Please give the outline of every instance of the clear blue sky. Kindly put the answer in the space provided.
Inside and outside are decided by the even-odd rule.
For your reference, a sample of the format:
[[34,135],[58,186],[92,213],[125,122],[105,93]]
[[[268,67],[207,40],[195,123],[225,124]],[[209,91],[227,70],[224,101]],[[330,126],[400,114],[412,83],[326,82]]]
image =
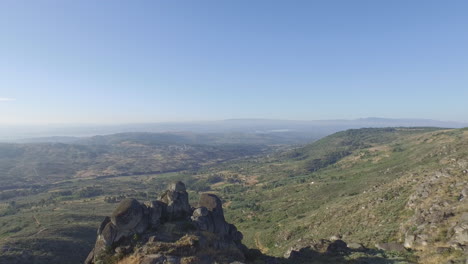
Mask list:
[[389,1],[361,0],[286,1],[274,0],[153,1],[67,0],[41,1],[2,0],[0,4],[0,123],[114,123],[226,119],[231,118],[330,119],[369,117],[422,118],[462,121],[468,121],[468,1],[393,0]]

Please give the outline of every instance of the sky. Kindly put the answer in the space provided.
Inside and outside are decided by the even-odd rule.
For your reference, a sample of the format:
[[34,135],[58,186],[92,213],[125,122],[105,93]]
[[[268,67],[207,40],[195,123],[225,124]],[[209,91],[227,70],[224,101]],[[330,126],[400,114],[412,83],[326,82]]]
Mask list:
[[394,0],[390,1],[360,0],[285,1],[275,0],[202,0],[198,1],[160,0],[119,1],[71,0],[2,0],[0,4],[0,124],[99,124],[210,120],[237,118],[260,118],[306,120],[329,119],[349,119],[369,117],[406,118],[424,118],[468,122],[468,1]]

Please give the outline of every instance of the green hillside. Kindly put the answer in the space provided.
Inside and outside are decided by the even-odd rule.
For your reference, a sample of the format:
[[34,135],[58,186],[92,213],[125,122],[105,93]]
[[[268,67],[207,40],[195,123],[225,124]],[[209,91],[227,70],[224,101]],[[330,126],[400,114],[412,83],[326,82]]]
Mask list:
[[[230,164],[208,170],[199,178],[223,175],[228,180],[211,185],[211,189],[220,193],[229,204],[228,218],[239,226],[246,236],[245,242],[250,246],[260,248],[265,254],[282,255],[288,248],[309,244],[319,239],[339,235],[346,241],[362,243],[373,248],[375,243],[393,241],[404,243],[406,234],[412,232],[423,237],[428,246],[414,246],[424,252],[413,252],[420,256],[424,263],[439,263],[436,247],[450,247],[451,231],[448,227],[458,221],[462,214],[468,210],[466,203],[459,202],[460,193],[468,180],[467,168],[468,164],[468,130],[453,130],[390,128],[350,130],[338,133],[301,148],[269,158]],[[414,207],[409,204],[420,195],[422,187],[428,194],[425,199],[418,200]],[[425,219],[418,218],[418,210],[430,212]],[[446,254],[456,258],[460,252],[447,250]]]

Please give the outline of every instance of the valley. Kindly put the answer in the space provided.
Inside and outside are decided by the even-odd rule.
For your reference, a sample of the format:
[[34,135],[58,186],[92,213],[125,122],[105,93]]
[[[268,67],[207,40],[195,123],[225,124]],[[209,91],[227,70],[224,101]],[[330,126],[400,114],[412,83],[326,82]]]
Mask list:
[[[280,257],[291,251],[301,252],[324,239],[338,237],[350,244],[358,244],[375,251],[373,257],[379,263],[440,263],[452,260],[456,263],[463,260],[466,248],[464,221],[468,208],[466,197],[468,182],[468,129],[410,128],[368,128],[342,131],[305,145],[235,144],[231,142],[219,144],[177,138],[164,141],[148,135],[116,136],[94,139],[92,143],[68,144],[59,143],[6,145],[9,151],[0,159],[2,171],[1,177],[3,189],[0,193],[0,263],[82,263],[94,242],[98,226],[104,217],[110,214],[120,200],[129,197],[144,201],[156,199],[170,182],[181,180],[186,184],[191,204],[195,205],[201,193],[208,192],[218,195],[222,199],[227,222],[235,224],[244,235],[243,243],[249,247],[259,249],[263,254]],[[364,256],[358,252],[339,258],[336,263],[358,263]],[[378,250],[392,243],[406,246],[404,250]],[[311,263],[331,263],[329,258],[321,256]],[[37,174],[27,171],[31,164],[35,164]],[[46,159],[52,159],[59,162],[52,164]]]

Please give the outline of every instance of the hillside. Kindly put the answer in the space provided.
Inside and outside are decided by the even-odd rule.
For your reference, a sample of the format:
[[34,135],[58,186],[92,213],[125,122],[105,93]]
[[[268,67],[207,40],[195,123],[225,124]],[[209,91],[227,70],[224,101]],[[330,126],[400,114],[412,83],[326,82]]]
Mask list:
[[[244,235],[242,243],[251,248],[257,248],[264,254],[280,258],[284,255],[297,257],[292,263],[379,263],[444,263],[452,259],[454,263],[462,263],[466,257],[467,216],[468,156],[468,129],[445,130],[432,128],[384,128],[350,130],[339,132],[310,144],[291,150],[200,166],[190,171],[142,175],[131,175],[114,178],[85,178],[60,182],[20,196],[5,198],[0,205],[0,247],[4,255],[0,262],[13,259],[21,263],[33,260],[37,263],[63,263],[72,253],[77,263],[82,263],[94,242],[98,226],[104,217],[111,214],[115,203],[127,197],[148,201],[157,198],[173,180],[184,180],[190,197],[190,204],[195,205],[202,191],[213,193],[222,198],[226,221],[234,224]],[[321,251],[324,245],[338,238],[344,240],[349,246],[366,248],[332,258]]]
[[229,206],[228,219],[236,224],[246,234],[244,242],[249,246],[256,247],[269,254],[281,255],[289,249],[309,246],[321,239],[338,236],[347,241],[356,242],[374,248],[376,244],[384,242],[397,242],[415,250],[411,252],[402,251],[402,258],[425,263],[439,263],[443,260],[461,258],[466,242],[466,222],[468,207],[465,199],[468,183],[468,129],[452,130],[391,128],[387,129],[363,129],[340,132],[309,145],[277,156],[221,166],[208,170],[199,176],[202,180],[216,175],[225,179],[209,187],[221,195]]

